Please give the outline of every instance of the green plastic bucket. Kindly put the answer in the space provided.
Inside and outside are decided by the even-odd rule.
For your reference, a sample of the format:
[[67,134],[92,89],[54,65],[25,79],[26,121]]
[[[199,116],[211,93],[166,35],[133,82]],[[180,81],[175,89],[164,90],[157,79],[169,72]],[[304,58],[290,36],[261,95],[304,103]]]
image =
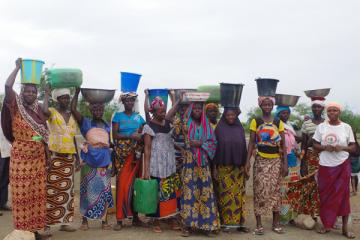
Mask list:
[[210,103],[220,103],[220,85],[206,85],[202,86],[199,86],[198,89],[199,92],[206,92],[210,93],[210,95],[207,101],[205,102]]
[[53,68],[55,69],[51,69],[47,70],[46,74],[48,83],[50,84],[52,88],[65,88],[76,87],[80,87],[82,83],[82,72],[80,69],[62,68]]
[[39,85],[41,81],[41,78],[44,62],[45,61],[28,59],[23,59],[21,63],[21,83],[24,84],[35,84]]

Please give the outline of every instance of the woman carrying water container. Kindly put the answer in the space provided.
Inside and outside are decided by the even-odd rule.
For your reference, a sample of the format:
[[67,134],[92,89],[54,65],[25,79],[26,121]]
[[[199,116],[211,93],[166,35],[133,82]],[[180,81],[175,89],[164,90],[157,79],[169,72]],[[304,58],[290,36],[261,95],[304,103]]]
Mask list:
[[271,113],[275,103],[275,93],[278,80],[274,79],[257,79],[258,91],[259,94],[258,103],[262,111],[262,116],[251,120],[250,125],[250,136],[246,166],[246,174],[249,178],[250,164],[252,154],[256,148],[256,153],[253,170],[254,206],[254,211],[256,219],[256,228],[254,232],[257,235],[264,235],[264,228],[262,224],[262,216],[272,211],[273,217],[272,230],[276,233],[281,234],[285,232],[280,225],[280,207],[281,203],[280,186],[283,176],[288,175],[287,154],[280,155],[280,151],[286,152],[284,133],[284,124],[281,120],[272,118]]
[[[176,112],[178,104],[180,100],[175,103],[172,109],[166,114],[166,105],[161,97],[155,97],[152,101],[149,109],[153,116],[150,122],[145,125],[143,130],[145,147],[144,155],[145,171],[144,178],[147,179],[150,177],[158,181],[159,191],[159,199],[157,212],[149,216],[154,218],[154,222],[153,231],[161,234],[160,219],[174,217],[178,212],[178,198],[180,194],[180,179],[176,171],[174,140],[172,138],[172,131],[171,122]],[[181,230],[177,223],[176,219],[169,219],[172,230]]]
[[[12,197],[12,201],[13,221],[15,229],[33,232],[36,239],[49,239],[49,236],[41,236],[38,231],[44,229],[46,217],[46,168],[47,162],[46,151],[49,134],[46,123],[46,119],[39,105],[37,98],[38,91],[37,87],[40,83],[43,62],[39,61],[17,59],[15,68],[6,81],[5,86],[5,96],[1,119],[2,127],[5,136],[12,144],[10,163],[10,181]],[[13,88],[17,74],[21,67],[21,91],[20,95],[16,94]]]
[[114,166],[116,174],[116,215],[117,223],[114,227],[115,232],[121,230],[123,220],[127,218],[133,218],[133,225],[140,226],[144,224],[139,220],[137,213],[134,213],[132,209],[133,190],[133,186],[135,178],[138,175],[143,151],[143,141],[141,132],[145,121],[138,112],[137,99],[138,96],[136,92],[141,75],[122,72],[121,75],[121,89],[120,102],[123,106],[121,110],[115,114],[112,120],[112,132],[114,143]]
[[243,86],[242,84],[233,84],[221,83],[220,87],[221,93],[221,104],[224,108],[224,112],[216,128],[215,133],[218,144],[217,145],[215,156],[212,162],[213,177],[222,228],[227,231],[231,229],[236,229],[242,232],[249,232],[248,228],[244,226],[245,220],[245,184],[246,180],[245,175],[245,166],[247,154],[247,150],[244,129],[238,117],[240,113],[239,105]]
[[191,103],[185,115],[182,127],[182,133],[185,138],[185,149],[183,170],[182,179],[183,183],[181,199],[181,214],[183,225],[182,236],[186,237],[190,236],[190,231],[201,231],[207,235],[211,235],[219,230],[220,226],[219,217],[212,179],[211,175],[210,162],[214,157],[217,143],[213,131],[205,114],[204,104],[210,94],[202,93],[186,93],[185,95]]
[[52,98],[57,107],[48,107],[50,89],[47,85],[43,108],[44,113],[48,120],[48,124],[50,132],[49,142],[50,158],[50,169],[47,176],[47,226],[61,224],[60,231],[72,232],[77,230],[69,225],[73,222],[74,214],[74,177],[76,166],[76,155],[77,151],[74,142],[74,137],[80,133],[77,123],[70,111],[70,88],[57,88],[52,91]]
[[[106,102],[111,100],[115,91],[113,91],[111,99],[98,99],[92,102],[91,95],[97,93],[102,90],[96,89],[83,89],[82,91],[86,90],[85,100],[89,103],[89,109],[92,115],[92,119],[83,116],[77,109],[78,96],[80,92],[80,88],[76,88],[76,91],[71,103],[71,111],[80,128],[81,133],[86,140],[82,148],[81,155],[83,162],[81,170],[80,197],[80,211],[82,215],[82,223],[80,229],[85,231],[89,229],[88,223],[88,219],[97,220],[102,220],[102,230],[110,230],[111,228],[107,221],[107,209],[113,207],[113,199],[111,189],[111,162],[110,141],[110,126],[102,119]],[[103,93],[110,90],[103,90]]]

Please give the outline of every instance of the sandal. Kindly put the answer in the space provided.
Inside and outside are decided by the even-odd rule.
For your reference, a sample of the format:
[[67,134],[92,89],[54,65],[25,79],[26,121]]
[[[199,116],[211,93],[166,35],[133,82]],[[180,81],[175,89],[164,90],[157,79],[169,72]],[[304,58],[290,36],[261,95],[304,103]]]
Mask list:
[[282,227],[278,226],[279,227],[274,227],[273,226],[272,231],[278,234],[284,234],[285,232]]
[[177,231],[181,230],[181,228],[176,220],[174,218],[170,224],[170,226],[173,231]]
[[326,229],[318,224],[316,227],[316,232],[320,234],[325,234],[331,231],[327,229]]
[[153,232],[158,233],[162,233],[163,232],[160,226],[153,226],[153,230],[152,228]]
[[85,231],[89,230],[89,227],[87,223],[82,223],[79,229],[83,231]]
[[105,223],[103,223],[102,226],[102,230],[108,231],[106,230],[112,230],[112,228],[109,224]]
[[352,239],[356,238],[355,234],[353,232],[347,231],[348,232],[343,232],[342,235],[343,235],[347,238],[350,239]]
[[255,228],[254,233],[256,235],[264,235],[265,231],[264,233],[264,229],[262,226],[260,227]]
[[237,231],[245,233],[249,233],[250,232],[250,228],[243,226],[239,226],[237,229]]
[[190,237],[190,233],[189,229],[185,228],[183,228],[182,231],[181,236],[184,237]]
[[115,231],[119,231],[122,230],[122,224],[116,224],[113,226],[113,230]]
[[59,230],[59,231],[70,232],[75,232],[76,230],[76,229],[68,225],[61,225],[60,229]]

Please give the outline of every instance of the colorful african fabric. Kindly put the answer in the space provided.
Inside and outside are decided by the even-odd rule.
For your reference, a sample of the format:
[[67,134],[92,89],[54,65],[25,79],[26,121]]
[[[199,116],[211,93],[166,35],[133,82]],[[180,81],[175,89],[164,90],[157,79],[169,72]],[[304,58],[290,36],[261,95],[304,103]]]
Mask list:
[[[182,173],[183,185],[181,199],[181,214],[183,225],[186,227],[208,231],[217,231],[220,227],[219,216],[217,208],[216,198],[214,192],[209,163],[209,159],[214,157],[216,145],[216,141],[211,128],[205,115],[204,109],[203,112],[200,126],[198,126],[192,121],[191,117],[192,106],[190,106],[188,113],[189,120],[182,130],[186,137],[186,152],[184,158],[183,175]],[[189,140],[201,140],[203,144],[201,148],[194,148],[189,146]]]
[[83,216],[90,219],[98,219],[104,220],[107,213],[107,209],[113,207],[113,199],[111,189],[111,168],[93,168],[88,165],[84,165],[81,170],[80,196],[80,211]]
[[255,215],[265,215],[272,211],[275,212],[279,212],[281,203],[280,186],[282,179],[281,173],[282,165],[282,160],[279,158],[264,158],[259,155],[258,154],[255,158],[253,169],[253,177],[254,199],[254,209]]
[[244,168],[232,165],[224,166],[226,165],[218,165],[214,167],[216,167],[217,173],[217,177],[214,181],[215,190],[217,198],[218,207],[221,223],[222,226],[231,227],[239,227],[242,219],[245,215],[245,185]]
[[178,175],[174,174],[166,178],[160,178],[152,177],[152,179],[156,179],[158,181],[159,191],[159,199],[157,211],[155,214],[148,215],[149,217],[160,218],[167,218],[173,216],[177,214],[179,210],[178,207],[178,199],[180,196],[180,179]]
[[[108,147],[100,147],[102,148],[92,147],[89,143],[88,151],[82,151],[81,158],[86,161],[86,165],[82,167],[81,172],[80,195],[80,211],[83,216],[92,219],[104,219],[107,213],[107,209],[113,207],[113,201],[111,189],[111,169],[109,165],[111,161],[110,151]],[[102,128],[107,132],[109,137],[110,127],[106,122],[99,123],[84,117],[81,128],[81,134],[86,137],[88,132],[95,128]],[[87,163],[93,163],[94,162],[103,167],[93,167]]]
[[[18,230],[33,231],[41,230],[45,227],[46,209],[46,172],[45,168],[46,160],[44,143],[40,141],[34,141],[33,137],[38,136],[38,134],[27,121],[23,116],[25,110],[21,113],[19,109],[19,101],[15,101],[7,104],[11,114],[12,122],[12,132],[15,139],[12,145],[10,164],[10,182],[12,198],[12,208],[14,228]],[[45,129],[44,126],[38,129]],[[28,118],[31,118],[29,114]],[[46,131],[41,132],[45,133]]]
[[[128,153],[124,159],[120,169],[119,167],[117,171],[116,182],[116,220],[120,221],[126,218],[131,218],[133,215],[132,207],[133,191],[133,187],[134,181],[138,173],[140,165],[140,160],[135,160],[135,154],[132,150],[132,152],[126,152]],[[116,145],[118,150],[120,151],[120,146],[123,145],[119,143],[128,140],[119,140]],[[124,144],[124,146],[130,146],[125,144]],[[132,148],[126,148],[129,150]]]
[[60,154],[53,152],[51,153],[50,170],[47,175],[47,208],[46,223],[47,225],[62,224],[67,224],[73,222],[74,212],[74,184],[75,162],[75,155],[71,154]]
[[[281,139],[280,133],[284,131],[284,125],[282,121],[276,119],[272,122],[265,122],[261,118],[257,119],[253,119],[250,124],[250,130],[256,133],[256,145],[258,154],[264,158],[280,158],[279,152],[279,148]],[[277,125],[275,121],[278,121],[278,127]]]
[[320,200],[320,217],[325,229],[331,229],[334,225],[336,221],[337,216],[348,216],[350,213],[350,188],[349,184],[350,182],[351,172],[350,161],[346,160],[341,164],[335,167],[320,166],[319,170],[318,179],[319,190]]
[[49,139],[49,150],[53,152],[71,154],[75,154],[76,152],[74,141],[74,137],[80,133],[78,126],[75,120],[71,114],[68,124],[62,115],[54,108],[49,108],[50,116],[48,120],[48,124],[50,132]]

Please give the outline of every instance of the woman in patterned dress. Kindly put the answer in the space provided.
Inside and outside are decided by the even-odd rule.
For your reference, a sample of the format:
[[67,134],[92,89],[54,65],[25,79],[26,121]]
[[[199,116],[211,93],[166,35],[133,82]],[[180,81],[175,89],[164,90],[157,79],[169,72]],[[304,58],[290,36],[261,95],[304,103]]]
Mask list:
[[135,179],[139,172],[140,160],[143,150],[143,141],[141,133],[145,121],[138,112],[135,111],[135,104],[138,96],[134,91],[129,93],[124,93],[120,95],[120,100],[124,107],[124,111],[115,113],[115,114],[112,120],[112,130],[114,142],[114,166],[116,174],[116,215],[117,223],[114,227],[115,232],[122,229],[122,221],[127,218],[132,218],[133,224],[139,226],[144,225],[138,217],[137,213],[134,213],[132,209],[133,184]]
[[79,126],[82,134],[86,140],[81,152],[81,158],[84,163],[81,169],[80,198],[80,211],[82,215],[82,224],[80,228],[82,230],[88,230],[88,219],[102,220],[102,230],[110,230],[111,228],[107,221],[107,209],[113,207],[113,201],[111,189],[111,162],[110,141],[110,126],[102,119],[104,112],[105,105],[101,103],[90,103],[89,108],[92,115],[92,119],[82,116],[80,112],[77,109],[78,96],[80,92],[80,88],[77,88],[71,103],[71,111]]
[[282,224],[286,224],[293,221],[297,216],[297,212],[292,206],[292,202],[298,201],[298,199],[290,186],[294,183],[300,180],[300,162],[298,158],[299,152],[298,145],[296,141],[296,133],[292,125],[288,121],[291,113],[290,106],[278,106],[276,110],[275,117],[279,118],[284,124],[284,130],[286,151],[288,164],[289,173],[283,180],[281,184],[281,207],[280,216]]
[[315,175],[317,174],[319,166],[319,155],[313,148],[313,141],[312,137],[318,125],[325,121],[322,116],[324,109],[325,104],[324,103],[325,99],[321,97],[316,97],[312,99],[311,107],[313,117],[309,119],[304,122],[301,129],[302,133],[302,142],[301,146],[303,159],[302,157],[301,162],[301,175],[303,178],[297,183],[292,185],[293,191],[299,193],[294,195],[299,199],[295,203],[298,214],[303,214],[310,215],[315,219],[319,213],[320,203],[318,191],[318,187]]
[[253,170],[254,205],[254,209],[256,220],[256,228],[254,232],[257,235],[264,235],[264,230],[261,219],[262,215],[272,212],[273,216],[272,230],[277,233],[281,234],[285,232],[280,225],[280,207],[281,203],[280,188],[282,177],[288,175],[287,157],[286,153],[280,156],[280,151],[282,148],[282,152],[286,152],[286,148],[284,142],[284,123],[280,120],[272,117],[271,113],[275,103],[274,97],[264,97],[260,96],[258,100],[259,105],[262,111],[262,116],[251,121],[250,126],[250,139],[248,149],[248,153],[246,165],[246,174],[249,178],[250,165],[250,161],[253,152],[256,148],[257,152],[255,158]]
[[160,227],[160,219],[169,219],[172,230],[181,230],[177,223],[176,219],[170,217],[175,216],[178,212],[178,199],[180,195],[180,179],[176,171],[174,141],[172,137],[172,132],[171,121],[175,115],[178,104],[180,100],[175,103],[170,111],[166,115],[166,106],[164,102],[160,97],[156,97],[151,103],[150,110],[153,116],[150,122],[145,125],[143,130],[145,147],[144,156],[145,171],[144,178],[146,179],[151,178],[157,180],[159,185],[159,199],[157,212],[149,216],[154,218],[153,232],[160,233],[163,231]]
[[14,82],[21,65],[21,59],[17,59],[15,68],[8,78],[5,84],[5,94],[4,105],[2,113],[2,125],[6,138],[12,142],[11,158],[10,163],[10,181],[12,197],[12,207],[14,228],[18,230],[22,230],[34,232],[36,239],[49,239],[50,236],[39,235],[38,231],[44,229],[46,217],[46,145],[48,141],[48,131],[45,118],[37,100],[37,86],[33,84],[23,84],[21,88],[21,92],[18,96],[13,89]]
[[74,137],[80,133],[77,124],[70,111],[70,89],[54,89],[52,92],[52,99],[56,104],[56,108],[48,107],[50,89],[48,85],[46,88],[43,110],[45,115],[48,119],[48,124],[50,132],[49,140],[50,160],[50,169],[47,176],[47,213],[46,222],[48,226],[61,224],[60,231],[73,232],[77,230],[69,225],[73,222],[74,214],[74,177],[76,165],[76,148],[74,142]]
[[238,117],[240,113],[239,108],[225,108],[224,112],[216,128],[215,133],[218,144],[217,145],[215,157],[212,162],[213,177],[218,204],[220,218],[222,227],[224,230],[228,230],[235,227],[238,231],[249,232],[248,228],[244,226],[245,220],[245,181],[246,181],[244,168],[247,155],[247,150],[244,129]]
[[216,149],[216,140],[213,131],[205,114],[204,104],[200,102],[190,104],[183,122],[182,133],[185,137],[185,150],[183,172],[182,176],[183,184],[181,199],[181,214],[183,225],[183,230],[182,235],[186,237],[190,235],[190,230],[200,230],[209,235],[219,230],[220,226],[215,194],[213,188],[213,184],[211,176],[210,161],[214,156]]

